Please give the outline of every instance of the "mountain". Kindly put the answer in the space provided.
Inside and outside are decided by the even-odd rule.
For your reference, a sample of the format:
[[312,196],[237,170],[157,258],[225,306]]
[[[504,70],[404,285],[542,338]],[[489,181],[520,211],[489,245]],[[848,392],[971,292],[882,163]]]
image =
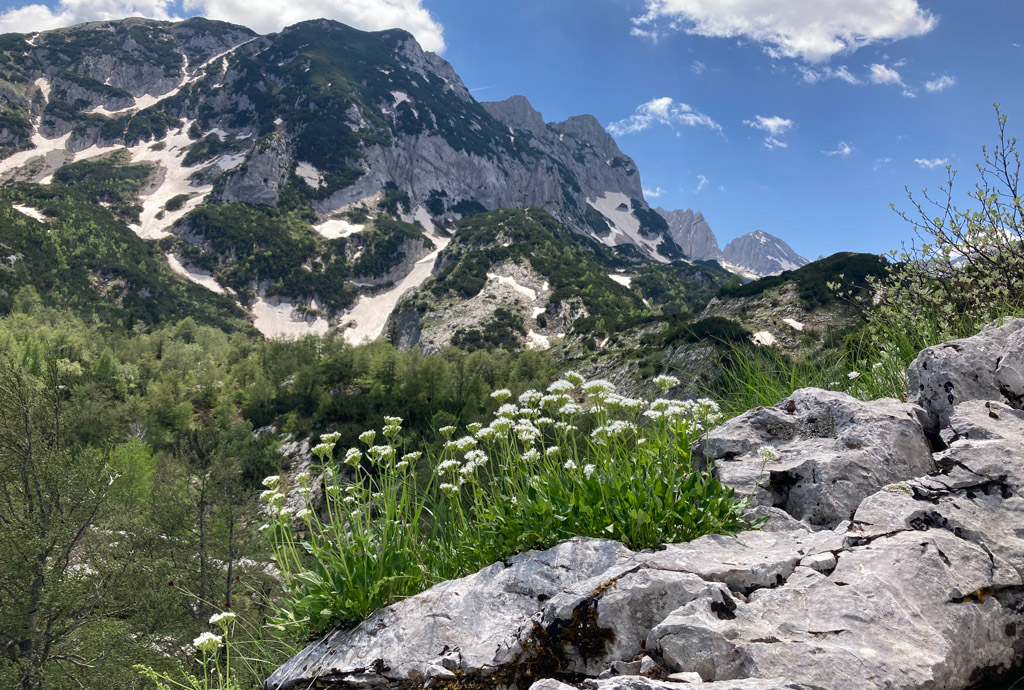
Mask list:
[[758,230],[734,239],[727,244],[722,253],[726,262],[739,269],[739,273],[745,271],[760,276],[768,276],[795,269],[808,264],[808,260],[796,254],[786,242],[764,231]]
[[667,221],[670,236],[688,258],[702,260],[720,260],[724,258],[716,237],[701,212],[695,212],[690,209],[669,211],[659,207],[655,210]]
[[[543,208],[573,242],[596,242],[631,262],[666,262],[683,257],[663,218],[645,204],[638,169],[591,115],[547,124],[523,96],[485,105],[475,101],[447,61],[424,51],[406,31],[362,32],[325,19],[305,22],[264,37],[242,27],[197,18],[175,23],[135,19],[94,23],[28,35],[8,34],[0,38],[0,179],[10,192],[9,202],[37,214],[47,211],[38,199],[48,194],[71,198],[65,168],[89,162],[75,174],[92,187],[123,178],[129,168],[138,184],[107,196],[100,205],[165,258],[167,268],[245,308],[266,335],[297,335],[347,325],[346,336],[353,342],[378,336],[398,299],[440,270],[433,264],[466,217],[501,208]],[[130,281],[124,289],[145,298],[148,288]]]

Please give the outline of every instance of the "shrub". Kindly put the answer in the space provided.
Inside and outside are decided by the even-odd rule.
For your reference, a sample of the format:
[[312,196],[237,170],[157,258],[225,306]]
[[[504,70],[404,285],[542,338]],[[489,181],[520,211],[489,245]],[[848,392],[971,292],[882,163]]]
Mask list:
[[[519,405],[503,403],[488,426],[473,423],[457,439],[454,425],[439,429],[446,441],[439,453],[403,453],[402,419],[388,417],[380,436],[370,430],[359,437],[364,447],[348,449],[340,463],[333,453],[339,434],[326,435],[314,451],[323,461],[326,501],[321,514],[311,503],[297,513],[286,507],[277,476],[269,478],[263,497],[277,517],[263,529],[271,541],[277,563],[287,583],[287,598],[272,624],[280,631],[301,636],[336,624],[361,620],[375,609],[418,592],[439,581],[461,576],[530,548],[545,548],[574,535],[617,539],[636,549],[689,540],[710,533],[733,533],[748,526],[741,519],[746,505],[710,474],[696,470],[691,462],[690,445],[721,417],[712,401],[639,400],[622,397],[605,381],[588,382],[571,373],[549,387],[547,394],[529,390],[519,397]],[[343,463],[350,466],[358,479],[347,487],[339,483]],[[301,494],[312,494],[309,475],[298,475]],[[663,391],[679,383],[670,377],[658,377]],[[502,404],[511,393],[501,389],[492,395]],[[305,536],[297,537],[295,524]]]

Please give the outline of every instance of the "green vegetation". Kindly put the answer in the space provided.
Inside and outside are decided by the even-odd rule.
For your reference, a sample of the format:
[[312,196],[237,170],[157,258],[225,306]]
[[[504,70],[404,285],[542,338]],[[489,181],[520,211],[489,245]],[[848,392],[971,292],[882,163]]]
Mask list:
[[[327,474],[326,507],[321,513],[311,501],[297,513],[286,507],[281,478],[268,477],[263,498],[278,516],[265,529],[272,544],[276,562],[288,582],[288,593],[271,624],[286,635],[302,637],[341,623],[355,623],[377,609],[447,579],[460,576],[530,548],[547,548],[573,535],[614,538],[635,549],[688,540],[710,533],[732,533],[748,527],[741,517],[747,505],[710,475],[693,469],[689,447],[721,417],[712,401],[638,400],[619,396],[607,381],[589,381],[571,373],[548,387],[549,394],[526,390],[516,404],[501,405],[487,426],[469,425],[460,437],[455,424],[439,430],[446,441],[439,452],[410,451],[400,417],[386,417],[382,431],[361,433],[360,444],[336,459],[337,434],[326,435],[316,450]],[[330,480],[355,471],[355,481],[345,487]],[[300,492],[311,485],[308,474],[295,477]],[[500,390],[492,395],[503,403],[512,393]],[[663,391],[679,381],[662,377]],[[296,520],[305,536],[295,534]]]
[[760,295],[787,282],[795,283],[800,300],[807,309],[835,302],[840,299],[830,283],[840,283],[857,298],[870,293],[870,278],[879,278],[887,273],[889,263],[877,255],[840,252],[829,257],[812,262],[798,269],[783,272],[776,276],[770,276],[744,284],[723,288],[719,293],[724,297],[750,297]]
[[456,332],[452,339],[452,345],[470,351],[485,349],[501,348],[511,351],[519,350],[521,337],[526,335],[526,330],[522,317],[503,307],[499,307],[493,313],[479,328],[463,329]]
[[186,155],[182,160],[182,165],[188,167],[210,160],[223,154],[245,150],[250,145],[244,140],[223,140],[216,134],[210,134],[188,147]]

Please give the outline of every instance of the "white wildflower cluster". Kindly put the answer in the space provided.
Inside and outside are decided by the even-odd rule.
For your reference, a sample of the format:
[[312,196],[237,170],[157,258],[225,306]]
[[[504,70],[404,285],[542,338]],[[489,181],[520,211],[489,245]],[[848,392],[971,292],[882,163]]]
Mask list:
[[334,445],[327,443],[320,443],[312,448],[310,452],[324,460],[333,450]]
[[854,370],[847,373],[847,375],[848,379],[853,380],[854,380],[860,377],[860,372]]
[[680,383],[679,379],[670,375],[662,374],[657,376],[653,379],[653,383],[661,390],[663,394],[666,393],[673,388],[678,387]]
[[395,457],[395,449],[389,445],[377,445],[370,448],[368,452],[371,459],[376,463],[386,463]]
[[598,427],[592,431],[591,436],[596,442],[604,442],[611,438],[623,437],[628,433],[636,432],[637,426],[631,422],[620,420],[613,420],[606,424]]
[[770,446],[761,446],[758,451],[758,455],[763,463],[777,461],[780,456],[776,449]]
[[350,448],[347,452],[344,459],[344,463],[353,466],[357,466],[361,461],[363,453],[356,448]]
[[275,489],[271,490],[262,491],[259,497],[261,501],[267,503],[272,509],[280,509],[283,505],[286,499],[285,495]]
[[558,411],[560,415],[565,416],[573,416],[578,415],[582,413],[582,407],[575,403],[565,403]]
[[569,470],[573,470],[577,469],[577,466],[573,459],[569,458],[563,465],[564,469]]
[[361,442],[367,446],[372,446],[374,441],[376,437],[376,432],[372,430],[368,430],[360,434],[358,438],[360,442]]
[[547,392],[553,394],[571,394],[575,389],[577,387],[567,380],[563,379],[554,382],[547,387]]
[[539,431],[531,422],[524,420],[520,420],[515,424],[514,429],[515,433],[519,440],[525,444],[531,443],[541,435]]
[[491,393],[491,397],[498,401],[500,403],[510,398],[512,394],[510,390],[505,388],[495,390]]
[[505,403],[500,406],[496,413],[496,417],[503,417],[508,419],[512,419],[516,417],[518,413],[518,409],[516,405],[508,403]]
[[563,378],[568,381],[572,384],[577,387],[581,386],[584,382],[584,377],[578,373],[574,371],[569,371],[564,374]]
[[603,401],[603,405],[608,408],[617,409],[636,414],[640,413],[648,406],[644,400],[623,396],[617,393],[611,393],[606,396]]
[[593,399],[600,401],[607,395],[617,392],[613,383],[603,379],[596,379],[586,382],[583,386],[583,391]]
[[528,463],[534,463],[538,462],[541,458],[541,454],[539,450],[535,448],[530,448],[525,451],[520,456],[522,460]]
[[269,489],[274,490],[278,487],[280,480],[280,475],[272,475],[263,479],[262,484]]
[[583,470],[584,474],[587,479],[590,479],[597,467],[593,464],[586,464]]
[[519,396],[519,404],[531,408],[538,405],[544,397],[543,394],[535,390],[528,390]]
[[229,612],[223,612],[212,615],[209,621],[210,624],[215,625],[219,625],[226,628],[227,626],[237,618],[236,614]]
[[211,654],[216,652],[223,642],[223,637],[210,632],[204,632],[194,639],[192,643],[195,648],[205,654]]
[[338,432],[332,432],[330,433],[321,435],[320,440],[323,443],[329,444],[333,446],[341,438],[341,434]]
[[438,430],[441,435],[449,440],[456,430],[456,427],[451,425],[447,425],[442,427]]

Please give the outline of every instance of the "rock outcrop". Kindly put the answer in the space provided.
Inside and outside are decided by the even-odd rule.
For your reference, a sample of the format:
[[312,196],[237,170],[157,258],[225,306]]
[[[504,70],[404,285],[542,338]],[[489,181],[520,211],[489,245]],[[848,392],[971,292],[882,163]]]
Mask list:
[[[763,445],[773,445],[781,458],[767,462],[760,486],[747,485],[755,504],[750,517],[768,518],[762,529],[731,536],[712,535],[652,552],[633,552],[613,541],[576,537],[546,551],[524,553],[381,610],[354,629],[335,632],[304,650],[268,679],[265,690],[289,690],[321,683],[333,687],[498,687],[567,690],[568,685],[596,690],[680,690],[696,682],[720,690],[836,689],[949,690],[981,686],[1024,670],[1024,413],[998,400],[955,400],[943,422],[948,448],[929,453],[924,409],[892,400],[865,402],[810,388],[772,408],[750,411],[710,435],[706,457],[722,476],[747,482],[751,472],[728,469],[763,463],[750,457]],[[961,361],[939,360],[955,369],[930,374],[958,377],[980,366],[992,351],[1019,358],[1018,330],[1003,327],[960,342]]]
[[659,207],[655,210],[667,221],[671,237],[689,259],[700,260],[723,260],[724,256],[719,246],[718,241],[705,218],[700,211],[695,212],[690,209],[670,211]]

